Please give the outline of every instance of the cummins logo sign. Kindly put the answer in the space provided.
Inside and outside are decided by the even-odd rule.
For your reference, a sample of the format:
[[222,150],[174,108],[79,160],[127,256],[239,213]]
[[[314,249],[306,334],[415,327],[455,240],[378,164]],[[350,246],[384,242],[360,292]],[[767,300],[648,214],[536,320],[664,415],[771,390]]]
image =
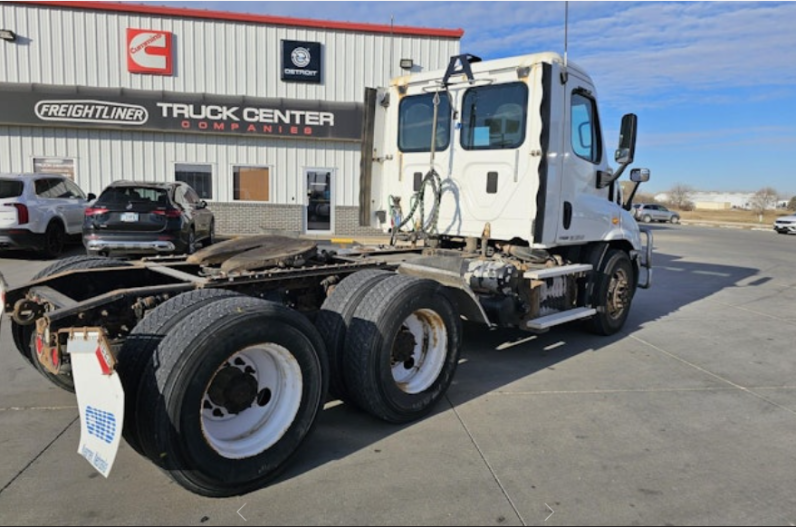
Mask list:
[[173,58],[172,33],[168,32],[127,28],[127,57],[128,71],[134,73],[144,73],[164,75],[173,75]]
[[149,115],[147,110],[141,106],[121,103],[91,100],[46,100],[38,102],[35,106],[35,113],[38,118],[45,121],[57,121],[77,123],[92,123],[126,125],[144,125],[148,120]]

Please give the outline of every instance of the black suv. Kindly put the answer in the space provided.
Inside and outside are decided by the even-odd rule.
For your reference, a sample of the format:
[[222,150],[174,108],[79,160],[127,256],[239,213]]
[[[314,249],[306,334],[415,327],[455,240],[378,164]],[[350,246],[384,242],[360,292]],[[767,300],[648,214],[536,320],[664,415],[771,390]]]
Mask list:
[[107,187],[93,204],[85,210],[83,229],[83,242],[88,254],[121,254],[194,253],[199,242],[206,246],[215,242],[215,217],[206,204],[190,186],[182,182],[160,182],[116,181]]

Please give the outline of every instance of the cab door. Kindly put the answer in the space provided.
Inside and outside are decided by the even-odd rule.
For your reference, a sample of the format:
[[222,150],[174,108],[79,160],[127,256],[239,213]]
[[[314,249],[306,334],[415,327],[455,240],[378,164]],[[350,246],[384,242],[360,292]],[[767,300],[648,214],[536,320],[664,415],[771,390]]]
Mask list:
[[566,104],[564,134],[564,171],[561,179],[560,198],[562,204],[556,239],[557,244],[573,244],[588,240],[602,239],[605,234],[611,230],[613,221],[618,218],[619,210],[615,202],[616,188],[597,188],[598,172],[608,170],[608,162],[601,130],[596,94],[590,81],[570,71],[565,90]]

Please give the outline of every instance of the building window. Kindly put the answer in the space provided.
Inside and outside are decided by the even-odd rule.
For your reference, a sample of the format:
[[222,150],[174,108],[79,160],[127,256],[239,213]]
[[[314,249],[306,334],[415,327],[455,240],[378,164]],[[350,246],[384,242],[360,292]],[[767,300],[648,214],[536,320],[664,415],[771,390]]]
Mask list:
[[521,83],[482,86],[468,89],[463,98],[461,125],[461,143],[463,148],[469,150],[496,150],[517,148],[523,144],[525,137],[528,93],[527,84]]
[[573,152],[579,157],[596,164],[601,161],[602,147],[596,108],[594,100],[582,93],[574,92],[571,101],[572,106],[571,111],[571,139]]
[[248,201],[266,202],[270,201],[270,180],[268,167],[238,166],[233,166],[233,200]]
[[175,163],[175,180],[186,183],[195,190],[202,199],[213,200],[212,183],[212,176],[213,174],[212,165],[208,164],[195,164]]

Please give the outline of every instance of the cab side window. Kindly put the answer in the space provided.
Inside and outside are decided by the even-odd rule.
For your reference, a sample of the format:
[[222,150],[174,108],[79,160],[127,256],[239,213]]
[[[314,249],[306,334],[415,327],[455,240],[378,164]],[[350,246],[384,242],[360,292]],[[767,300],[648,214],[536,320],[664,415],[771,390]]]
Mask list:
[[571,142],[573,152],[579,157],[596,164],[601,161],[602,147],[597,109],[594,100],[583,93],[574,91],[571,98]]

